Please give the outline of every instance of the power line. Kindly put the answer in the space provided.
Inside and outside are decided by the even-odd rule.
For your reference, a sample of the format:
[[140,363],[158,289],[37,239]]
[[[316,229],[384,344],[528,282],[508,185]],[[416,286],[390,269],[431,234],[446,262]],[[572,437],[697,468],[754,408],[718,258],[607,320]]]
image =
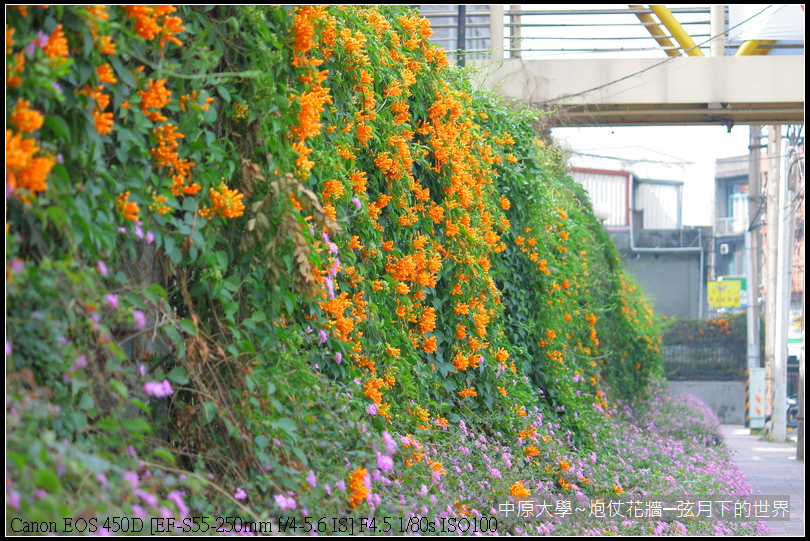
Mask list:
[[[555,101],[581,96],[591,92],[605,88],[637,76],[671,62],[681,56],[672,56],[665,59],[660,62],[617,79],[589,89],[555,98]],[[775,6],[776,5],[768,5],[757,13],[747,19],[715,36],[711,37],[694,47],[684,51],[687,53],[692,50],[700,47],[710,42],[717,37],[724,36],[733,30],[749,22]],[[784,8],[783,6],[777,8],[777,12]]]

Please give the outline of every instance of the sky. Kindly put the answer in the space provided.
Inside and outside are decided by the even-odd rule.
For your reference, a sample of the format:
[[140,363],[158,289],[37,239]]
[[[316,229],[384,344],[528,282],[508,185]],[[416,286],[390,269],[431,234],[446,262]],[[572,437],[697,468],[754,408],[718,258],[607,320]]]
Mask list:
[[712,224],[714,203],[714,177],[716,159],[748,155],[749,126],[737,125],[729,133],[725,126],[630,127],[603,127],[559,128],[553,129],[553,137],[560,146],[571,149],[570,165],[575,166],[613,170],[630,171],[644,178],[656,180],[683,180],[684,186],[683,225],[688,226],[708,226]]

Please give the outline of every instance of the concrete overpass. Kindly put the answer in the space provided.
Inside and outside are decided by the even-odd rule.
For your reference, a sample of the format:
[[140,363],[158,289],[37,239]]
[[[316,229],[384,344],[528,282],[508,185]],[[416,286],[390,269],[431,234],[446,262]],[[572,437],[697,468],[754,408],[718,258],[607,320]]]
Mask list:
[[505,98],[532,105],[556,113],[551,120],[554,126],[614,125],[619,126],[662,125],[804,124],[805,73],[804,56],[759,56],[697,57],[687,56],[662,59],[606,59],[540,60],[512,59],[478,64],[484,76],[482,84]]
[[[451,9],[438,18],[435,11],[424,10],[448,51],[454,51],[460,43],[466,44],[464,56],[467,65],[474,65],[480,85],[508,99],[555,113],[548,119],[553,126],[733,125],[738,124],[804,124],[805,81],[803,27],[801,41],[734,41],[729,37],[730,26],[724,5],[669,9],[660,5],[582,10],[561,6],[538,10],[525,10],[518,6],[457,6],[471,9],[479,7],[485,10],[453,19]],[[591,53],[601,55],[596,58],[580,58]],[[461,29],[456,21],[465,21]]]

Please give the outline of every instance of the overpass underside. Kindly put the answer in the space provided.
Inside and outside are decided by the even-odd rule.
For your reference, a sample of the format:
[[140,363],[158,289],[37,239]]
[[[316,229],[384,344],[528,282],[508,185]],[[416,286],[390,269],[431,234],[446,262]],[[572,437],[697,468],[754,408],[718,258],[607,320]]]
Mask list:
[[764,56],[686,57],[678,56],[664,59],[594,59],[534,60],[515,58],[478,62],[482,85],[508,99],[534,106],[553,113],[549,120],[555,126],[613,125],[618,126],[671,125],[804,124],[804,56]]

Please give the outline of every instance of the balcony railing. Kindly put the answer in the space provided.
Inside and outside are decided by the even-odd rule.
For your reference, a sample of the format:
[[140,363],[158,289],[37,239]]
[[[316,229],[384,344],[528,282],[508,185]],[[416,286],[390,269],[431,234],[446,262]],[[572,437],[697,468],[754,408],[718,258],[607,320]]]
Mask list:
[[735,217],[718,218],[715,224],[714,233],[715,237],[739,234],[745,233],[748,228],[748,221],[747,216],[739,216]]

